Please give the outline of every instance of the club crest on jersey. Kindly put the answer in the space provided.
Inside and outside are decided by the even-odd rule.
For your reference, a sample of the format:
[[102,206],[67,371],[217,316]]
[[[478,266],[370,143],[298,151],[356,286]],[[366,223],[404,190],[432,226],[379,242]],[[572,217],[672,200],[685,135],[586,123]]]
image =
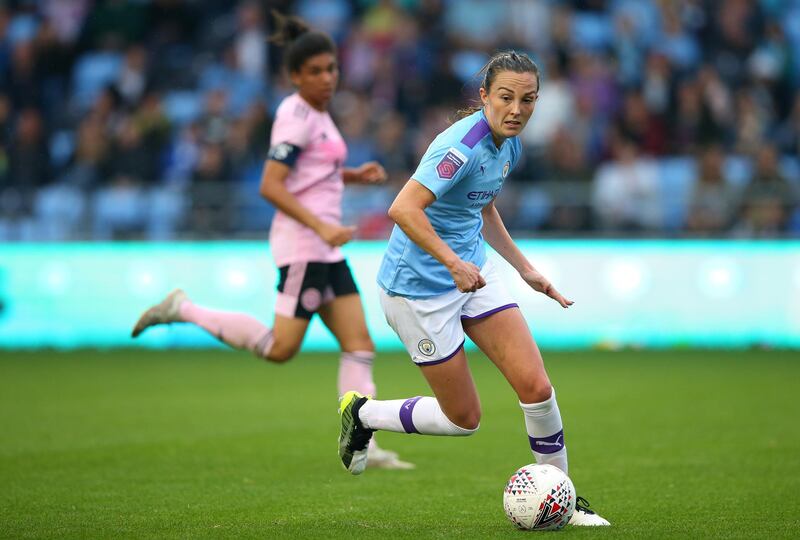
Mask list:
[[421,353],[426,356],[431,356],[436,352],[436,348],[432,341],[428,339],[422,339],[418,344],[418,348]]
[[502,178],[506,178],[510,169],[511,163],[510,165],[510,161],[506,161],[506,162],[503,167],[502,174]]
[[467,160],[466,156],[455,148],[451,147],[441,160],[436,167],[437,174],[442,179],[451,180],[457,172],[464,164]]

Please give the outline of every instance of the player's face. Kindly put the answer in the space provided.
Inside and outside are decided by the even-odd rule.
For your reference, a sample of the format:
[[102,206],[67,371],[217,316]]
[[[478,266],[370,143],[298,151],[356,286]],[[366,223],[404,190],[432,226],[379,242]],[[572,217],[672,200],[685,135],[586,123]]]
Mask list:
[[503,71],[496,74],[488,93],[481,87],[480,92],[486,116],[496,142],[515,136],[521,133],[533,113],[538,95],[538,81],[536,75],[530,72],[520,73],[509,71]]
[[302,97],[317,109],[324,110],[332,98],[338,82],[339,74],[338,64],[334,55],[330,53],[322,53],[311,57],[304,62],[299,71],[290,74],[291,81],[298,89]]

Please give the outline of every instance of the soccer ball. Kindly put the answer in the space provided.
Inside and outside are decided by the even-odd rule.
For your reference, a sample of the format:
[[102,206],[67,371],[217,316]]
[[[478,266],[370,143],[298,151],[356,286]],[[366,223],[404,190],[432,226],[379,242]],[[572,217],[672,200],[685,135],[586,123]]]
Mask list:
[[505,488],[503,500],[506,515],[518,528],[529,530],[559,530],[568,523],[575,509],[576,495],[573,484],[567,475],[555,466],[543,464],[531,464],[520,468],[510,478]]

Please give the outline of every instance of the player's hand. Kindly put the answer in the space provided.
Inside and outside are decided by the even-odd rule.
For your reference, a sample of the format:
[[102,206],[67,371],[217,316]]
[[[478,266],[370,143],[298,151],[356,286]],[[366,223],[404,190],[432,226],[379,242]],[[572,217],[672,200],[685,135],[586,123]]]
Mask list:
[[319,235],[326,243],[332,247],[337,247],[349,242],[352,238],[356,230],[356,226],[344,226],[327,223],[322,223],[318,228],[317,232]]
[[480,269],[476,265],[472,263],[460,260],[449,270],[459,291],[464,292],[474,292],[478,289],[483,287],[487,284],[480,273]]
[[548,296],[558,302],[563,308],[567,308],[573,304],[574,302],[563,297],[547,279],[535,269],[531,269],[520,273],[521,276],[525,282],[535,290]]
[[362,164],[355,170],[360,183],[367,184],[375,184],[384,182],[387,178],[387,174],[384,168],[377,162],[373,161]]

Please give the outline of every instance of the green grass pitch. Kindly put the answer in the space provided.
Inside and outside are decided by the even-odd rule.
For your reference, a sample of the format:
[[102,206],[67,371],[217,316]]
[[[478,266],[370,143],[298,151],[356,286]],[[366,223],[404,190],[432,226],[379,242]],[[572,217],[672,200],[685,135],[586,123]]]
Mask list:
[[[605,530],[568,528],[558,533],[520,532],[504,518],[501,500],[505,481],[517,467],[532,462],[520,409],[510,388],[483,356],[471,353],[471,364],[483,402],[482,429],[471,438],[440,438],[379,433],[379,442],[419,466],[415,471],[369,471],[357,478],[344,472],[335,453],[338,424],[335,394],[336,355],[304,354],[286,366],[268,366],[244,354],[220,350],[161,352],[131,350],[111,352],[8,352],[0,354],[0,537],[5,538],[461,538],[521,538],[525,535],[613,538],[800,538],[800,354],[788,352],[712,352],[702,351],[545,353],[564,419],[572,477],[578,489],[614,526]],[[375,370],[381,397],[398,398],[428,393],[419,371],[400,355],[381,355]]]

